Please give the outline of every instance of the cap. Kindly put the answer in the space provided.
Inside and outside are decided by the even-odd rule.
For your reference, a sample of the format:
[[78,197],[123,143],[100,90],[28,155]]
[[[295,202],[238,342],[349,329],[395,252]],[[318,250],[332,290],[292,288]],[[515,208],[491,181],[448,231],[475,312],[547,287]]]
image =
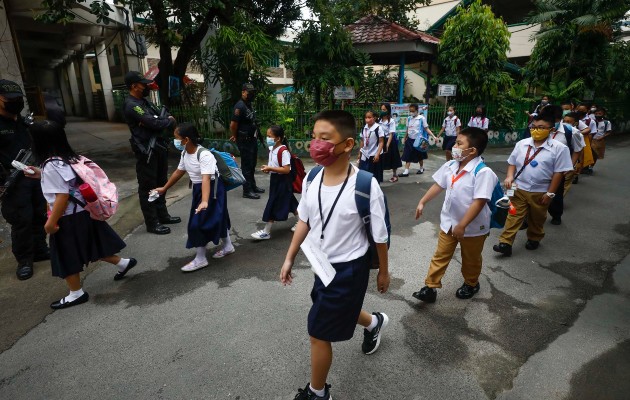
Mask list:
[[0,95],[8,99],[12,99],[24,97],[21,87],[15,82],[7,80],[2,79],[0,82]]
[[247,91],[249,92],[254,91],[256,90],[252,83],[246,83],[242,85],[242,91]]
[[125,76],[124,80],[127,87],[129,87],[134,83],[138,83],[149,84],[153,82],[153,80],[147,79],[139,72],[137,71],[129,71]]

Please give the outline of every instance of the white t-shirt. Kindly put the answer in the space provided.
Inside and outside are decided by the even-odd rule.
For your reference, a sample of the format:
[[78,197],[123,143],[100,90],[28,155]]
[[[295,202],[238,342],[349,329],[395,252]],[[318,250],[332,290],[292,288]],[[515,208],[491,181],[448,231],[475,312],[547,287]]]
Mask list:
[[450,116],[445,118],[442,127],[446,129],[445,130],[444,132],[446,136],[457,136],[457,127],[461,127],[461,123],[458,117],[456,116]]
[[[550,137],[541,146],[542,150],[534,157],[535,165],[530,162],[516,180],[517,188],[530,192],[547,192],[550,183],[554,173],[572,171],[573,167],[568,147]],[[516,167],[515,174],[518,173],[524,164],[528,149],[531,148],[529,156],[531,158],[537,149],[534,146],[533,138],[527,138],[518,142],[508,159],[508,164]]]
[[473,127],[480,128],[484,130],[488,130],[489,124],[489,119],[486,117],[472,116],[468,124],[469,127]]
[[[494,188],[498,182],[498,177],[489,167],[483,168],[475,175],[474,171],[478,164],[482,161],[480,157],[475,157],[462,170],[463,174],[453,184],[453,178],[458,177],[459,161],[447,161],[432,177],[437,184],[446,191],[445,199],[440,216],[440,228],[445,234],[455,227],[464,216],[475,199],[491,199]],[[489,207],[484,207],[478,215],[465,229],[464,236],[471,237],[489,234],[491,213]]]
[[420,130],[420,125],[424,128],[423,132],[425,137],[427,137],[426,129],[429,127],[423,115],[418,115],[415,117],[408,117],[407,125],[408,133],[408,138],[414,140],[416,139]]
[[211,175],[218,174],[216,160],[213,154],[208,150],[200,151],[199,161],[197,157],[197,151],[191,154],[190,154],[185,151],[183,152],[177,169],[187,172],[193,184],[202,183],[202,175]]
[[596,133],[593,138],[595,139],[599,139],[605,135],[606,133],[611,131],[611,125],[610,121],[606,120],[601,120],[603,121],[596,121]]
[[396,132],[396,127],[397,125],[395,120],[391,119],[388,121],[382,121],[377,124],[380,126],[379,130],[383,132],[385,138],[388,138],[391,133],[395,134]]
[[[273,167],[279,167],[289,165],[290,167],[290,153],[284,144],[274,149],[272,145],[269,148],[269,155],[268,166]],[[278,160],[278,152],[283,148],[287,149],[282,153],[282,165],[279,165]],[[275,174],[276,172],[270,172]]]
[[376,155],[378,147],[379,142],[379,138],[383,138],[385,136],[378,124],[376,122],[370,127],[366,124],[363,129],[361,136],[363,142],[363,146],[360,150],[363,160],[367,159]]
[[[76,184],[77,176],[70,165],[60,160],[53,160],[46,163],[41,172],[41,186],[44,197],[52,209],[53,204],[57,194],[69,194],[81,202],[86,203]],[[63,215],[69,215],[74,213],[75,209],[75,203],[70,199]],[[76,212],[83,211],[82,206],[76,205]]]
[[[575,127],[571,127],[572,130],[571,135],[571,139],[574,152],[579,152],[586,146],[583,136],[579,130]],[[556,131],[550,134],[551,138],[567,146],[569,145],[566,141],[565,130],[565,124],[561,123]]]
[[579,122],[583,123],[582,127],[578,124],[578,129],[582,130],[589,126],[590,129],[590,135],[594,135],[597,130],[597,128],[595,120],[587,117],[585,117]]
[[[363,222],[359,215],[355,200],[355,194],[356,180],[358,169],[353,166],[353,174],[349,177],[348,182],[337,203],[324,233],[324,238],[321,242],[321,248],[327,254],[330,263],[337,263],[351,261],[359,258],[367,252],[369,245]],[[318,194],[323,172],[319,172],[313,180],[307,190],[307,179],[304,179],[301,199],[298,208],[298,215],[301,220],[310,224],[310,230],[308,235],[315,243],[319,243],[323,225],[319,211]],[[387,243],[387,228],[384,220],[385,210],[384,195],[376,179],[372,179],[370,196],[371,228],[375,243]],[[322,212],[324,216],[324,220],[328,218],[332,205],[343,184],[335,186],[328,186],[322,185],[321,190]]]

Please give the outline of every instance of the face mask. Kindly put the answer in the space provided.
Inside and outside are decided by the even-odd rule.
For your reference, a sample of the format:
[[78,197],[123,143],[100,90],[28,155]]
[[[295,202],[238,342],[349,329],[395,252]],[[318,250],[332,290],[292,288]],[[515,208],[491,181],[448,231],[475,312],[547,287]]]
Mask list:
[[549,135],[551,130],[548,128],[535,128],[531,129],[531,137],[532,137],[534,141],[540,141],[546,139]]
[[596,120],[600,121],[604,119],[604,117],[602,116],[595,116]]
[[447,114],[449,116],[451,116],[455,113],[452,111],[448,111]]
[[480,116],[484,113],[481,111],[476,111],[476,115],[478,116]]
[[382,111],[379,113],[380,117],[384,117],[389,115],[388,114],[386,111]]
[[174,143],[175,148],[180,151],[184,151],[185,149],[185,145],[182,144],[182,140],[178,139],[174,139],[173,143]]
[[596,110],[596,108],[591,108],[590,110],[593,114]]
[[563,110],[562,114],[563,116],[563,117],[567,115],[572,111],[569,110]]
[[247,93],[246,97],[245,97],[247,101],[253,101],[255,97],[255,93],[251,92],[247,92]]
[[150,94],[151,90],[147,87],[145,85],[145,87],[142,92],[142,97],[148,97]]
[[325,167],[330,165],[334,163],[338,159],[340,155],[334,154],[335,146],[338,144],[331,143],[323,140],[317,139],[312,139],[310,147],[310,156],[316,163],[321,165]]
[[274,146],[275,146],[275,140],[272,138],[267,137],[266,140],[267,146],[271,147]]
[[24,102],[23,98],[15,101],[8,101],[4,102],[4,110],[10,114],[14,115],[18,115],[24,108]]
[[463,154],[465,150],[469,150],[467,149],[462,149],[454,147],[453,146],[452,152],[452,156],[453,160],[460,162],[467,158],[469,156],[466,156]]
[[418,114],[417,110],[416,112],[410,112],[410,114],[412,117],[416,117]]
[[556,122],[555,125],[555,130],[558,130],[560,126],[560,122]]
[[547,105],[548,104],[548,100],[542,100],[541,103],[543,105]]

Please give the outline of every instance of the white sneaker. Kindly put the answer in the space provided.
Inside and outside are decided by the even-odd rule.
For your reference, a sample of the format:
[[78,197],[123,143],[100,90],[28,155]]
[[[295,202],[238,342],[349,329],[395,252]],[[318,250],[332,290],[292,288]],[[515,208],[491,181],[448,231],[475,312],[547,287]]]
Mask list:
[[219,259],[224,257],[235,252],[235,248],[233,247],[230,249],[221,249],[215,253],[212,257],[215,259]]
[[297,222],[292,226],[291,231],[294,232],[295,232],[297,228],[298,224]]
[[205,260],[201,262],[197,262],[195,259],[190,262],[181,268],[182,273],[183,272],[192,272],[203,268],[207,266],[208,266],[208,262],[209,261]]
[[261,230],[251,234],[252,239],[253,238],[259,240],[266,240],[271,239],[271,235],[263,230]]

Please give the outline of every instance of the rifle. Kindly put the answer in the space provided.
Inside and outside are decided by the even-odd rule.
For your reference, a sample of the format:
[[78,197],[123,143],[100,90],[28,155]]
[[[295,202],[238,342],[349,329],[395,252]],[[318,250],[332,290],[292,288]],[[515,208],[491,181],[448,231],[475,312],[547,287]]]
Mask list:
[[[20,169],[10,169],[8,173],[4,182],[0,187],[0,201],[16,182],[23,173]],[[15,160],[26,165],[30,165],[32,156],[32,153],[30,149],[21,149],[15,158]],[[2,166],[2,170],[6,170]]]
[[[143,151],[147,156],[147,164],[149,163],[153,152],[156,146],[165,149],[167,148],[157,143],[157,135],[152,135],[149,140],[147,147],[145,151]],[[166,106],[162,105],[160,110],[159,117],[162,118],[168,118],[170,115]],[[141,150],[142,152],[142,147],[139,146]]]

